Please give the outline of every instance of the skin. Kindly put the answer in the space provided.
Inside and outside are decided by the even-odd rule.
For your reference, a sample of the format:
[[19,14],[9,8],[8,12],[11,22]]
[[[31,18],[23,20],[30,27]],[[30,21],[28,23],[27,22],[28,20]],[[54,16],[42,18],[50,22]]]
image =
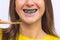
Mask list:
[[[44,13],[45,9],[45,7],[44,0],[17,0],[15,1],[16,7],[16,11],[19,16],[22,20],[22,23],[20,25],[20,33],[31,38],[35,38],[33,39],[38,38],[42,38],[46,36],[46,34],[42,29],[41,19]],[[34,8],[38,9],[38,10],[34,16],[25,16],[23,11],[21,10],[26,9],[36,9]]]

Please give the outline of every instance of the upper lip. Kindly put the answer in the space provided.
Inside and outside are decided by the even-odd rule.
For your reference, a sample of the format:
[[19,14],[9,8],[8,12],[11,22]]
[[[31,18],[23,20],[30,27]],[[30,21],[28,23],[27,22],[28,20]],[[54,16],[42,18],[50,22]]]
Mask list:
[[36,8],[24,8],[27,9],[38,9]]
[[34,9],[22,9],[25,10],[36,10]]
[[25,9],[39,9],[37,8],[22,8]]
[[37,9],[22,9],[25,10],[39,10]]

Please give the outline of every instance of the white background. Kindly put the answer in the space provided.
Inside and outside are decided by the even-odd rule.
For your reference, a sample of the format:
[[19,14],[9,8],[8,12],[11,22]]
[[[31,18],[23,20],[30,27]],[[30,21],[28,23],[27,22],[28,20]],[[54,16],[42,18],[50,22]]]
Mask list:
[[[56,31],[58,34],[59,36],[60,34],[60,0],[52,0],[53,7],[54,13],[54,19]],[[9,0],[0,0],[0,19],[4,19],[3,20],[9,21],[9,17],[8,12],[9,8],[8,10],[9,6]],[[7,28],[9,25],[10,24],[0,24],[0,28]]]

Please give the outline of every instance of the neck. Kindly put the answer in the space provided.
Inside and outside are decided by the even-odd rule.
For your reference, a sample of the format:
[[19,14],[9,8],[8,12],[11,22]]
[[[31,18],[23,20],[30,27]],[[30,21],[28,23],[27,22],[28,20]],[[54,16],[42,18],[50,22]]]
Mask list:
[[41,21],[40,19],[39,21],[32,24],[27,24],[22,22],[20,25],[20,33],[24,35],[32,38],[36,38],[43,37],[42,33],[43,34],[45,35],[45,32],[42,30]]

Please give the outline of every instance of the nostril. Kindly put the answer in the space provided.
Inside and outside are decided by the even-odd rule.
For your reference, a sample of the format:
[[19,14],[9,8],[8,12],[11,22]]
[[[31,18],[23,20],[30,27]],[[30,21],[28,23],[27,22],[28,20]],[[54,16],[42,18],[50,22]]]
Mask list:
[[26,6],[30,7],[35,5],[31,4],[27,4]]

